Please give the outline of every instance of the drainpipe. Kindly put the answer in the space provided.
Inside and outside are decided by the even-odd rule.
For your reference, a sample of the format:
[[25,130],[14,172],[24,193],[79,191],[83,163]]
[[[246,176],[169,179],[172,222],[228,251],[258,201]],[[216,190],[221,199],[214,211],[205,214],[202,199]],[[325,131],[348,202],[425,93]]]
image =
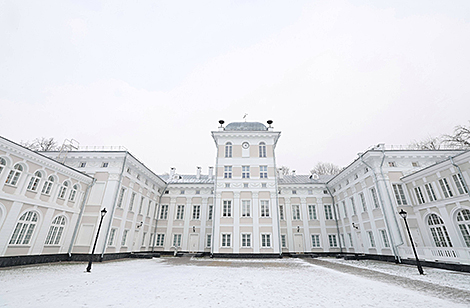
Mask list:
[[156,209],[155,216],[155,220],[154,235],[152,245],[152,252],[154,252],[155,242],[157,234],[157,230],[158,214],[160,211],[161,207],[161,203],[162,197],[166,190],[169,185],[170,181],[170,176],[168,179],[168,184],[167,182],[165,186],[161,193],[158,200],[158,205]]
[[328,186],[325,185],[326,188],[328,192],[332,199],[332,203],[334,215],[337,231],[338,236],[338,240],[340,244],[340,252],[342,255],[343,251],[343,250],[341,238],[339,226],[337,214],[335,200],[333,195],[330,190]]
[[114,198],[113,204],[112,205],[111,214],[107,228],[106,235],[104,239],[103,247],[102,252],[100,256],[100,261],[104,260],[103,259],[107,243],[108,238],[111,228],[117,203],[118,198],[120,191],[121,188],[123,175],[128,155],[128,151],[125,151],[125,154],[121,171],[120,175],[119,180]]
[[464,187],[467,192],[467,193],[470,197],[470,192],[468,188],[468,186],[466,182],[462,172],[460,168],[454,161],[452,156],[450,156],[449,159],[452,165],[453,165],[457,168],[463,183]]
[[279,138],[277,138],[274,143],[273,148],[273,159],[274,165],[275,183],[276,203],[277,209],[276,213],[277,213],[278,233],[279,249],[279,255],[281,259],[282,257],[282,248],[281,235],[280,222],[279,209],[278,180],[276,164],[275,147],[276,149],[277,142]]
[[89,193],[93,185],[95,184],[96,180],[97,179],[93,178],[92,182],[87,188],[84,195],[81,206],[79,216],[76,223],[72,237],[69,247],[68,252],[68,256],[71,257],[71,253],[78,231],[81,220]]
[[[396,247],[402,244],[395,245],[393,234],[391,233],[391,229],[389,223],[387,214],[384,208],[384,203],[381,191],[379,187],[378,182],[377,175],[372,166],[371,166],[364,161],[363,157],[365,153],[360,155],[360,158],[363,163],[372,171],[374,178],[377,191],[384,216],[385,225],[390,236],[390,239],[393,253],[394,253],[395,258],[399,263],[400,261],[400,257],[398,253],[397,254],[397,249]],[[383,178],[383,173],[382,168],[385,157],[385,153],[383,151],[383,155],[380,167],[381,172]],[[398,233],[400,234],[400,238],[401,238],[401,234],[398,228]]]
[[216,158],[216,162],[214,176],[214,193],[213,202],[212,221],[212,225],[211,246],[211,251],[210,256],[213,257],[213,253],[214,245],[213,246],[214,240],[215,229],[216,213],[216,199],[217,193],[216,195],[217,187],[217,175],[218,171],[219,151],[219,147],[215,138],[213,134],[212,135],[217,149]]

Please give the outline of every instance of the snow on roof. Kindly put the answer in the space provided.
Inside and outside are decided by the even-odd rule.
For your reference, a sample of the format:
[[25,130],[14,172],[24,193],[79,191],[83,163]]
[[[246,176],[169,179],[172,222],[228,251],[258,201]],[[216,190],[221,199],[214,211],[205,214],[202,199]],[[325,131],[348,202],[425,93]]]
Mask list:
[[258,122],[234,122],[229,124],[225,127],[225,131],[266,131],[267,127],[263,124]]
[[279,184],[323,184],[330,180],[334,176],[332,175],[321,175],[316,179],[315,179],[309,175],[285,175],[283,176],[278,178],[279,180]]
[[194,184],[192,183],[205,184],[211,184],[215,183],[213,177],[209,177],[209,175],[201,175],[199,179],[198,179],[196,175],[187,175],[175,174],[171,180],[169,180],[170,175],[166,174],[164,175],[160,175],[160,178],[164,180],[165,182],[170,183],[189,183]]

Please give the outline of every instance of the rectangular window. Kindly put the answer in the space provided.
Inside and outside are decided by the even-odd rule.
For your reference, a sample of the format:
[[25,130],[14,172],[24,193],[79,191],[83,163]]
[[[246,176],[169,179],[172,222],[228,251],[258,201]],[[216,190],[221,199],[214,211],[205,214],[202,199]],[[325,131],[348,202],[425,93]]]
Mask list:
[[396,163],[397,162],[391,161],[389,162],[388,163],[389,167],[396,167],[397,166]]
[[121,246],[126,246],[127,235],[129,230],[124,230],[123,233],[121,244]]
[[120,208],[122,207],[122,203],[124,195],[126,189],[125,188],[121,188],[120,194],[118,200],[117,207]]
[[143,232],[142,240],[141,245],[141,246],[145,246],[145,241],[147,233],[148,232]]
[[139,214],[142,214],[142,212],[144,201],[145,198],[143,197],[141,197],[141,200],[139,208]]
[[395,196],[396,200],[398,205],[407,205],[407,203],[402,185],[400,184],[392,184],[392,186]]
[[149,200],[147,207],[147,209],[146,216],[149,217],[150,217],[151,206],[152,202]]
[[324,205],[325,217],[325,219],[330,220],[334,219],[333,218],[332,207],[331,205]]
[[173,243],[173,247],[181,247],[181,243],[182,235],[180,234],[174,234]]
[[250,217],[251,215],[251,207],[250,200],[242,200],[242,212],[241,210],[242,215],[240,216],[245,217]]
[[223,206],[222,217],[231,217],[232,211],[231,212],[232,206],[231,200],[224,200],[223,202]]
[[198,205],[193,205],[193,209],[192,218],[194,220],[199,220],[200,218],[200,207],[202,206]]
[[285,219],[284,214],[284,207],[283,205],[279,205],[279,212],[280,220],[284,220]]
[[230,183],[225,183],[225,188],[230,188]]
[[387,234],[385,230],[381,229],[380,231],[382,238],[383,244],[385,248],[389,248],[390,246],[389,240]]
[[79,168],[83,168],[86,167],[86,162],[80,162],[79,164]]
[[183,195],[185,194],[185,190],[180,190],[180,194]]
[[338,247],[337,238],[335,234],[329,234],[328,236],[329,242],[329,246],[332,247]]
[[107,168],[109,164],[108,162],[103,162],[101,166],[103,168]]
[[345,201],[342,201],[343,210],[344,214],[344,218],[346,218],[348,216],[347,212],[346,205]]
[[271,247],[271,235],[269,234],[261,234],[261,247],[263,248],[267,248]]
[[251,246],[251,234],[247,233],[242,233],[241,236],[241,247],[244,248],[250,248]]
[[165,246],[164,245],[164,242],[165,234],[157,234],[157,237],[156,246],[161,247]]
[[353,245],[352,234],[350,233],[348,233],[349,242],[349,246],[352,247]]
[[431,183],[427,183],[426,185],[425,183],[425,189],[429,199],[432,202],[437,200],[437,198],[434,191]]
[[245,179],[251,178],[250,177],[250,166],[242,166],[242,178]]
[[168,216],[168,205],[161,205],[160,212],[160,218],[158,219],[166,220]]
[[361,193],[359,194],[362,206],[363,212],[366,212],[367,211],[367,207],[364,195],[365,194]]
[[211,234],[207,234],[206,237],[206,247],[208,248],[212,247],[211,246],[212,235]]
[[309,219],[312,220],[316,220],[317,218],[316,210],[316,206],[314,205],[308,205],[309,213]]
[[224,166],[224,178],[232,178],[232,166]]
[[415,194],[416,196],[419,204],[425,203],[425,200],[421,190],[420,187],[416,187],[414,188]]
[[285,233],[284,235],[283,233],[281,236],[281,244],[282,248],[287,248],[286,237]]
[[260,166],[260,178],[268,178],[267,167],[268,166]]
[[292,205],[293,219],[294,220],[299,220],[301,219],[300,214],[300,205]]
[[114,244],[115,234],[117,230],[116,228],[112,228],[110,232],[109,238],[108,241],[108,246],[114,246]]
[[195,194],[198,195],[200,194],[200,190],[196,190]]
[[212,220],[213,209],[213,205],[209,205],[208,208],[208,220]]
[[222,247],[231,247],[231,234],[227,233],[223,233],[222,236],[221,248]]
[[312,247],[316,248],[320,247],[320,235],[316,234],[312,234],[311,236],[312,242]]
[[376,247],[375,242],[374,236],[372,232],[373,231],[367,231],[369,239],[370,247],[372,248]]
[[292,194],[297,194],[297,191],[296,190],[292,190]]
[[350,200],[352,208],[353,214],[353,215],[357,215],[357,212],[355,207],[354,198],[352,197],[351,196]]
[[176,218],[174,219],[181,220],[184,218],[184,205],[177,205]]
[[260,211],[261,217],[270,217],[269,200],[261,200],[260,203]]
[[340,236],[342,247],[345,247],[345,243],[344,234],[340,234]]
[[445,197],[446,198],[453,197],[453,194],[448,183],[446,178],[441,178],[443,179],[439,179],[439,182],[442,190]]
[[452,177],[456,186],[458,190],[459,194],[467,194],[468,192],[467,187],[466,187],[462,177],[460,173],[452,175]]
[[379,203],[377,195],[375,188],[371,188],[370,190],[372,197],[374,205],[375,210],[376,209],[379,208]]
[[132,211],[133,210],[134,202],[136,194],[134,191],[131,196],[130,202],[129,205],[129,211]]

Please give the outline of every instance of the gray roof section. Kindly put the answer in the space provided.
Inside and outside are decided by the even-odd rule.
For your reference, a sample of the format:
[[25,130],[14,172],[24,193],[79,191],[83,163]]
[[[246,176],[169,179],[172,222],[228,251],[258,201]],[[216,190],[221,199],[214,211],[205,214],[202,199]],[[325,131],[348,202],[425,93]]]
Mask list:
[[234,122],[229,124],[225,127],[225,131],[267,131],[267,127],[263,124],[258,122]]
[[314,179],[309,175],[284,175],[283,178],[279,177],[279,184],[324,184],[332,178],[335,177],[332,175],[320,175],[318,179]]
[[207,175],[201,175],[199,179],[198,179],[196,175],[185,175],[175,174],[173,178],[169,182],[169,176],[170,175],[166,174],[164,175],[160,175],[160,178],[164,180],[166,182],[170,184],[178,183],[183,184],[213,184],[214,182],[214,178]]

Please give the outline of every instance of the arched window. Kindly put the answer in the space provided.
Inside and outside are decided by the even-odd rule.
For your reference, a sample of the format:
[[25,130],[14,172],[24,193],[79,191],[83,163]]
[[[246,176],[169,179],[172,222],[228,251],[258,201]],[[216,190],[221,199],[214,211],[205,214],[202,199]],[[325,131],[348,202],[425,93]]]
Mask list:
[[430,229],[432,236],[436,246],[439,247],[452,247],[452,244],[449,236],[443,221],[439,216],[435,214],[431,214],[428,218],[428,225]]
[[5,159],[1,158],[0,159],[0,174],[1,174],[6,165],[6,163]]
[[266,144],[264,142],[260,142],[259,145],[259,157],[266,157]]
[[31,238],[38,220],[38,214],[33,211],[28,211],[22,215],[19,219],[17,223],[14,231],[9,243],[11,245],[29,245]]
[[458,212],[457,217],[457,223],[464,240],[467,247],[470,247],[470,210],[466,209],[465,209]]
[[65,227],[66,221],[65,216],[58,216],[52,221],[45,243],[47,245],[58,245],[59,243]]
[[53,176],[49,176],[47,180],[44,184],[42,190],[42,194],[49,195],[51,191],[52,186],[54,181],[54,177]]
[[20,164],[16,164],[13,169],[9,173],[5,183],[14,186],[16,186],[19,178],[23,170],[23,168]]
[[27,189],[33,191],[37,191],[38,187],[38,185],[42,176],[42,174],[38,171],[37,170],[31,179],[28,185]]
[[231,142],[227,142],[225,145],[225,157],[232,157],[232,144]]
[[65,198],[66,192],[69,185],[67,181],[64,181],[62,185],[59,190],[58,198],[63,199]]
[[74,201],[75,201],[76,194],[78,190],[78,184],[76,184],[74,185],[73,186],[69,197],[69,201],[73,202]]

